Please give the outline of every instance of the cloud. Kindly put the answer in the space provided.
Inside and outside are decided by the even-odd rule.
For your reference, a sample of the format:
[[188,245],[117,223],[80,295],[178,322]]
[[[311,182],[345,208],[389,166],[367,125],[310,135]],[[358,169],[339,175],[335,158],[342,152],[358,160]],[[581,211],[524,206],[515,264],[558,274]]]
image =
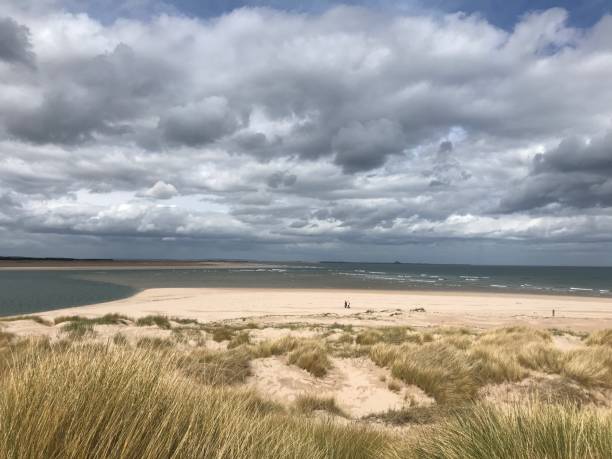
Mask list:
[[[121,253],[134,239],[163,240],[178,254],[207,253],[205,244],[198,250],[196,240],[232,241],[234,250],[251,254],[314,257],[338,249],[338,256],[356,253],[355,246],[373,258],[384,255],[387,247],[424,243],[465,253],[451,241],[535,244],[564,243],[591,254],[585,247],[605,240],[611,203],[610,124],[612,117],[612,17],[604,16],[589,29],[570,28],[566,12],[558,8],[525,15],[512,30],[498,28],[478,15],[393,13],[343,6],[312,14],[246,7],[207,21],[186,17],[167,9],[160,16],[126,14],[121,20],[104,22],[89,14],[72,14],[74,4],[52,0],[22,8],[13,1],[0,6],[0,30],[0,204],[0,234],[11,233],[27,246],[28,239],[45,248],[45,236],[70,250],[72,239],[93,251],[107,243]],[[514,261],[517,245],[504,256]]]
[[340,129],[331,142],[335,153],[335,163],[340,165],[348,173],[372,169],[382,166],[385,162],[388,155],[401,153],[404,142],[402,130],[399,123],[384,119],[363,122],[356,122]]
[[155,199],[164,200],[169,199],[178,195],[179,194],[177,190],[174,185],[167,183],[163,181],[157,181],[153,186],[141,194],[141,196]]
[[4,61],[10,63],[19,63],[31,67],[34,65],[35,58],[30,41],[28,28],[19,24],[13,19],[9,17],[5,18],[0,18],[0,61]]
[[213,96],[205,98],[201,101],[177,107],[172,108],[160,118],[159,127],[165,140],[171,144],[179,145],[196,146],[204,145],[236,131],[239,125],[239,120],[229,107],[226,98]]
[[565,139],[555,148],[545,153],[536,154],[533,160],[532,169],[528,177],[519,184],[518,188],[502,201],[501,206],[503,210],[512,212],[529,210],[546,206],[569,206],[579,208],[612,207],[612,132],[588,141],[576,137]]

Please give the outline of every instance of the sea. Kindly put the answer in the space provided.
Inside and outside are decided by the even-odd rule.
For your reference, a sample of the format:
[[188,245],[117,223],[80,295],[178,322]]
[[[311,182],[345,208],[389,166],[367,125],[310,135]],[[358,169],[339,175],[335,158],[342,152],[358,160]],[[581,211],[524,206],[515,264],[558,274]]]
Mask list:
[[250,268],[201,269],[192,267],[137,269],[21,270],[0,270],[0,316],[22,314],[104,302],[126,298],[146,288],[196,287],[261,288],[323,288],[493,292],[567,295],[601,297],[612,297],[612,267],[549,267],[416,264],[392,263],[326,263],[269,263]]

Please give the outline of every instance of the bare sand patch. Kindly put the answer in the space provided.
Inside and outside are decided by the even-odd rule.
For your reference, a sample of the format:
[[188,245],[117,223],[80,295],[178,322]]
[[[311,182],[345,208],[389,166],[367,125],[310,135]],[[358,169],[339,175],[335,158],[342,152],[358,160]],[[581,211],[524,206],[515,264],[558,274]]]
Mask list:
[[375,365],[371,360],[363,358],[332,359],[333,367],[324,378],[316,378],[304,370],[287,364],[279,356],[252,361],[252,375],[247,381],[247,385],[283,404],[292,404],[299,395],[307,394],[322,397],[333,397],[341,409],[349,415],[356,418],[393,409],[400,409],[409,403],[427,405],[434,402],[423,391],[415,386],[408,386],[400,383],[400,392],[390,391],[386,382],[390,377],[388,371]]

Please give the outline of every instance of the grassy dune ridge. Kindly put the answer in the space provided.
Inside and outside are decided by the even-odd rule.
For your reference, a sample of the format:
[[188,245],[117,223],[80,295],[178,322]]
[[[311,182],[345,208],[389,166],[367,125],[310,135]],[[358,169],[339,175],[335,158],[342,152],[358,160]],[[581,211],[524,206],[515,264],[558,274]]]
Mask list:
[[352,458],[401,457],[396,443],[385,434],[362,425],[340,426],[331,422],[291,416],[266,403],[250,392],[198,384],[184,377],[176,370],[179,364],[173,354],[160,354],[145,350],[91,345],[81,345],[64,350],[31,348],[2,375],[0,398],[0,441],[3,457],[84,457],[85,450],[88,457],[154,458],[165,457],[256,458],[302,457],[323,458]]
[[[193,320],[154,316],[134,320],[116,313],[96,318],[62,317],[55,324],[42,320],[35,321],[46,327],[58,327],[58,338],[21,338],[0,328],[0,458],[65,457],[150,458],[154,457],[205,458],[552,458],[567,459],[612,457],[612,334],[608,329],[579,338],[575,349],[562,350],[555,346],[553,335],[565,336],[565,332],[513,327],[477,332],[463,328],[360,327],[340,324],[306,326],[318,333],[310,337],[283,336],[272,339],[253,338],[262,325],[249,322],[203,324]],[[271,358],[310,372],[309,379],[326,381],[340,358],[371,359],[386,376],[382,387],[397,395],[406,387],[417,386],[436,401],[431,405],[419,405],[408,399],[402,408],[353,419],[331,396],[303,392],[293,403],[282,405],[243,387],[252,372],[252,360]],[[517,401],[493,401],[485,397],[486,391],[497,386],[524,391]],[[128,327],[148,327],[147,336],[128,339]],[[116,325],[117,334],[101,338],[103,328]],[[218,343],[215,349],[207,348],[207,339]],[[285,330],[299,331],[300,325],[293,324]]]

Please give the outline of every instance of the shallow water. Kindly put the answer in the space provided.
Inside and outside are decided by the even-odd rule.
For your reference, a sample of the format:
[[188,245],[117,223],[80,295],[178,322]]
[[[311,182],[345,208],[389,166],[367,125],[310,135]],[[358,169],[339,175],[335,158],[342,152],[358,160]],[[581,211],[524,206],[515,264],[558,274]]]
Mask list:
[[27,313],[114,300],[127,297],[142,289],[172,287],[247,287],[270,288],[325,288],[368,289],[512,292],[612,297],[612,268],[442,265],[338,263],[306,264],[302,263],[270,264],[260,268],[215,269],[137,269],[46,271],[0,271],[0,315]]

